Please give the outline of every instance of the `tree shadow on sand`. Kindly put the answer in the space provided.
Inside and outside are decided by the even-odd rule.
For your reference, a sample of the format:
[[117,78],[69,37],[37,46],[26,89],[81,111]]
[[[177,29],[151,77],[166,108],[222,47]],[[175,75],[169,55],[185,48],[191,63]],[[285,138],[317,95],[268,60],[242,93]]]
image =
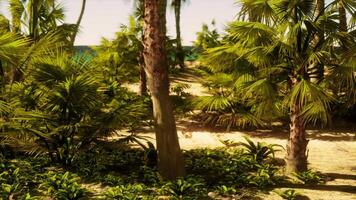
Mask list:
[[[349,132],[334,130],[307,130],[308,138],[312,140],[333,141],[356,141],[356,132]],[[289,131],[287,130],[258,130],[251,132],[246,132],[250,135],[254,137],[261,138],[269,138],[284,139],[288,139],[289,135]]]
[[348,174],[332,173],[328,173],[324,174],[331,178],[331,180],[339,179],[343,179],[354,180],[356,181],[356,175],[352,174]]
[[[209,132],[213,134],[230,134],[235,132],[239,132],[244,133],[249,136],[263,139],[264,138],[288,139],[289,135],[289,130],[285,127],[273,127],[270,129],[231,129],[230,132],[226,132],[226,128],[222,127],[218,127],[205,124],[202,122],[195,120],[189,120],[185,119],[183,120],[178,120],[177,125],[178,129],[183,132],[192,132],[190,133],[199,132]],[[308,138],[312,140],[333,141],[356,141],[356,131],[353,129],[321,129],[323,130],[315,129],[310,129],[312,130],[307,130]]]
[[356,194],[356,186],[346,185],[310,185],[296,184],[291,183],[283,185],[283,187],[297,189],[306,189],[311,190],[328,191],[333,191],[344,192],[354,194]]

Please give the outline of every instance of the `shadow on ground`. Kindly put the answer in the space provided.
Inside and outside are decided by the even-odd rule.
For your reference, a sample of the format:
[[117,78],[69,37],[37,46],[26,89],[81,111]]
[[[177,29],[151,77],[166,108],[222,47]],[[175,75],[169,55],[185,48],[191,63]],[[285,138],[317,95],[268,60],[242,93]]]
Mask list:
[[[247,129],[233,129],[229,132],[226,131],[226,128],[222,127],[210,126],[201,122],[194,120],[178,120],[177,123],[177,128],[183,132],[200,132],[223,133],[244,132],[252,137],[261,138],[261,139],[265,138],[288,139],[289,135],[289,130],[283,127],[274,127],[269,130],[255,129],[257,130]],[[333,141],[356,141],[356,133],[349,130],[341,130],[334,128],[336,129],[328,129],[308,130],[308,138],[312,140]]]
[[344,192],[354,194],[356,194],[356,186],[344,185],[307,185],[297,184],[293,184],[289,183],[291,184],[284,184],[283,186],[275,187],[278,188],[283,187],[285,188],[300,189],[316,190],[323,191],[333,191]]

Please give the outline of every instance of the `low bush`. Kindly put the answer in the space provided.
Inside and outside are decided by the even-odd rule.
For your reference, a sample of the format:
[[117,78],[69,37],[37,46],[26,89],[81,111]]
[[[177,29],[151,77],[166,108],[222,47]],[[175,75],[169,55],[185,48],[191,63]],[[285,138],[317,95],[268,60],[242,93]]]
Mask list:
[[102,198],[108,200],[143,200],[141,199],[148,200],[152,199],[154,198],[147,194],[147,188],[145,185],[141,184],[127,184],[125,185],[121,185],[114,187],[110,188],[102,194]]
[[207,196],[207,192],[204,180],[200,177],[195,176],[191,176],[184,179],[180,178],[175,181],[168,182],[162,186],[161,190],[160,188],[162,194],[167,195],[173,196],[174,198],[181,199],[201,199],[204,195],[205,197]]
[[47,178],[44,183],[41,184],[41,188],[45,189],[47,194],[53,198],[60,200],[76,200],[84,197],[85,195],[86,190],[80,186],[79,182],[78,184],[79,177],[69,172],[63,173],[65,174],[59,173],[55,173],[51,172],[47,174]]
[[308,170],[304,172],[295,173],[296,178],[297,178],[305,184],[318,184],[324,182],[324,180],[321,173],[320,172],[316,172],[312,170]]

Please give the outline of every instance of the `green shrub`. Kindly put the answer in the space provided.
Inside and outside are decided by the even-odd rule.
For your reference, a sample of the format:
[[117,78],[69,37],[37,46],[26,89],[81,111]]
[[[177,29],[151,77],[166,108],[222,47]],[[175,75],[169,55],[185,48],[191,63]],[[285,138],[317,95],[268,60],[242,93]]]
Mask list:
[[161,191],[162,194],[167,194],[180,199],[194,199],[199,197],[200,196],[204,195],[204,192],[206,192],[204,185],[205,186],[204,180],[200,177],[196,177],[192,176],[184,179],[183,178],[179,178],[175,181],[168,182],[162,186]]
[[217,194],[218,194],[225,197],[228,196],[229,196],[233,195],[237,193],[237,189],[235,187],[231,187],[223,185],[219,186],[217,186],[216,189]]
[[0,192],[2,199],[8,199],[12,196],[14,196],[21,191],[20,180],[20,176],[19,172],[20,170],[19,168],[13,169],[14,168],[10,169],[7,170],[2,172],[0,175],[0,183],[1,189],[0,187]]
[[268,164],[263,164],[265,165],[257,165],[258,169],[257,172],[254,172],[250,175],[247,178],[250,185],[255,186],[262,189],[266,187],[271,185],[275,185],[277,180],[275,176],[278,170],[276,167]]
[[12,100],[14,109],[5,130],[10,133],[6,142],[15,149],[38,155],[49,155],[53,162],[59,163],[63,166],[69,168],[78,155],[93,146],[98,138],[114,134],[117,130],[125,128],[131,131],[139,127],[151,118],[149,103],[142,97],[123,88],[115,81],[104,80],[98,67],[84,56],[69,56],[62,52],[36,61],[35,66],[24,82],[14,84],[11,91],[17,95],[12,95]]
[[222,148],[220,149],[197,149],[186,152],[185,159],[186,157],[186,163],[189,173],[200,176],[204,178],[208,186],[221,185],[237,186],[241,186],[246,185],[248,181],[247,181],[246,177],[249,172],[253,171],[254,165],[248,157],[244,155],[242,151],[238,149],[230,149]]
[[305,184],[318,184],[322,182],[323,182],[323,177],[322,179],[321,173],[312,171],[313,170],[308,170],[308,171],[296,173],[295,174],[296,177]]
[[279,196],[286,200],[295,200],[300,196],[302,195],[295,190],[293,189],[288,189],[280,192],[276,192]]
[[103,199],[110,200],[134,200],[149,199],[151,198],[147,195],[148,196],[144,197],[146,193],[147,189],[145,185],[141,184],[129,184],[125,185],[121,185],[114,187],[110,188],[105,192],[103,194]]
[[110,186],[114,186],[123,184],[124,182],[123,178],[120,176],[113,175],[111,174],[107,174],[107,176],[106,174],[102,180],[101,178],[101,181],[102,183]]
[[237,143],[244,147],[245,151],[244,155],[250,156],[253,160],[260,164],[264,162],[267,158],[272,157],[270,156],[274,157],[277,150],[275,150],[275,147],[282,147],[281,145],[273,144],[267,144],[263,142],[259,142],[255,143],[247,137],[245,137],[246,143]]
[[61,173],[55,173],[51,172],[46,176],[48,176],[44,183],[41,184],[41,188],[44,188],[49,195],[53,198],[60,200],[75,200],[83,198],[85,195],[86,190],[81,187],[78,182],[77,182],[79,178],[74,174],[67,172],[63,174]]

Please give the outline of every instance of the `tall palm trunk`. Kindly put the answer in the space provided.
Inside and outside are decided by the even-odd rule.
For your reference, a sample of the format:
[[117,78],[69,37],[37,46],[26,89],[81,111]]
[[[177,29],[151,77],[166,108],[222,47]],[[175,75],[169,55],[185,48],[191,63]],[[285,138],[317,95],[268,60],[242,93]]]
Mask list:
[[[339,32],[345,32],[349,31],[347,29],[347,19],[346,10],[344,6],[344,3],[340,0],[338,2],[339,18]],[[340,45],[343,50],[347,50],[347,48],[345,44],[341,41],[341,44]]]
[[143,52],[141,49],[140,51],[139,63],[140,69],[140,82],[139,95],[142,96],[147,94],[147,79],[145,69],[145,65]]
[[166,50],[166,10],[167,0],[145,0],[144,5],[145,12],[144,17],[144,54],[145,68],[147,76],[149,88],[153,105],[153,111],[155,126],[157,150],[158,154],[158,168],[160,173],[165,179],[174,179],[185,174],[183,156],[180,147],[177,134],[175,120],[173,113],[172,104],[169,95],[169,89],[168,66]]
[[[306,138],[306,134],[305,125],[303,120],[301,116],[302,108],[297,100],[290,108],[290,134],[287,145],[286,164],[286,172],[289,173],[307,171],[307,149],[308,141]],[[294,85],[296,85],[298,81],[294,80]]]
[[78,33],[81,22],[84,15],[85,10],[86,6],[86,0],[83,0],[82,3],[81,11],[77,21],[76,24],[75,31],[72,36],[71,39],[71,45],[74,46],[75,41],[77,34]]
[[[145,69],[144,52],[143,45],[140,49],[139,56],[140,78],[140,82],[139,95],[142,96],[147,94],[147,79]],[[143,16],[144,16],[144,0],[139,0],[139,1],[136,13],[137,14],[141,17],[137,18],[141,21]],[[141,42],[145,41],[144,40],[144,34],[142,30],[141,35]]]
[[29,33],[31,38],[35,41],[38,39],[39,35],[39,29],[38,25],[39,19],[39,8],[40,4],[39,0],[33,0],[31,1],[31,5],[30,24],[30,33]]
[[174,0],[173,4],[174,8],[175,17],[176,35],[176,43],[177,47],[176,52],[178,63],[181,69],[185,67],[184,62],[184,56],[185,58],[184,51],[182,46],[181,31],[180,23],[181,17],[181,8],[182,0]]
[[347,20],[346,11],[344,5],[344,3],[340,0],[339,0],[338,4],[339,16],[339,31],[342,32],[347,32]]

